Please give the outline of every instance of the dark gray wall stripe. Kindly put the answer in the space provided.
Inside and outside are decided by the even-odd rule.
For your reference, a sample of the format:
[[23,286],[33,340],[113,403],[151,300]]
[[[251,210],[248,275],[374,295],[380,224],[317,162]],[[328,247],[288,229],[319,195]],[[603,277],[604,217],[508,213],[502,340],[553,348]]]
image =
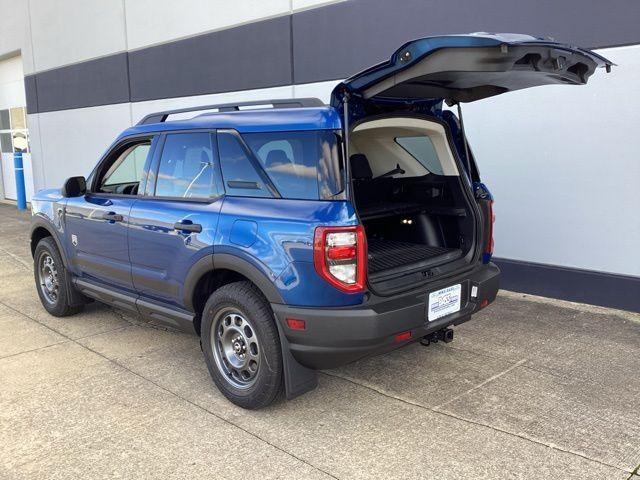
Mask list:
[[36,74],[37,101],[38,111],[42,112],[127,102],[129,101],[127,62],[127,53],[120,53]]
[[294,39],[295,83],[306,83],[345,77],[388,58],[401,45],[411,39],[427,36],[481,31],[526,33],[538,36],[549,36],[560,41],[591,48],[640,42],[640,30],[637,26],[640,18],[640,3],[636,0],[617,0],[606,2],[598,0],[543,0],[526,2],[509,0],[407,0],[393,2],[388,0],[353,0],[323,8],[305,11],[294,15]]
[[640,312],[640,277],[618,275],[599,272],[504,259],[496,258],[493,260],[502,270],[501,288],[513,291],[566,300],[626,310]]
[[118,54],[25,77],[29,113],[33,113],[116,103],[261,88],[298,83],[308,83],[345,77],[386,58],[403,43],[413,38],[431,35],[477,31],[518,32],[553,37],[558,40],[593,48],[607,46],[640,43],[640,30],[636,27],[640,12],[640,3],[636,0],[578,0],[514,2],[510,0],[404,0],[400,2],[385,0],[351,0],[344,2],[177,41],[124,54]]
[[130,53],[131,101],[137,101],[270,87],[291,84],[290,21],[288,16],[250,24],[227,30],[207,34],[136,51]]
[[28,113],[37,112],[39,111],[38,107],[37,94],[36,80],[36,76],[30,75],[25,77],[25,82],[26,107]]

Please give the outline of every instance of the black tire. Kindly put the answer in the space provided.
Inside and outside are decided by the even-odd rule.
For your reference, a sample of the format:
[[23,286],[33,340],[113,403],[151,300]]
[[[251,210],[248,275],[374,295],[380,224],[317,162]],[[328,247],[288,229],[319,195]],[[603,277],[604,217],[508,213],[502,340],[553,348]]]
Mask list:
[[[34,254],[34,275],[37,291],[43,307],[52,315],[59,317],[69,316],[77,313],[83,309],[84,305],[71,303],[72,293],[70,290],[72,284],[56,244],[51,237],[44,237],[37,245]],[[52,290],[52,281],[54,281]]]
[[209,298],[204,308],[201,323],[201,343],[206,363],[212,378],[218,388],[232,403],[247,409],[257,409],[265,407],[275,401],[283,390],[283,365],[280,341],[272,309],[260,291],[251,282],[237,282],[220,287]]

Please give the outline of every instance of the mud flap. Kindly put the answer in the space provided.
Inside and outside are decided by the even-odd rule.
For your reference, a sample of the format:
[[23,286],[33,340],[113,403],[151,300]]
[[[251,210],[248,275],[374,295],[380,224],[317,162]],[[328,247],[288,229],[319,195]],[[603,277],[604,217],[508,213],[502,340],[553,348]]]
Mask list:
[[67,270],[65,277],[65,282],[67,290],[69,297],[68,301],[71,306],[78,306],[90,303],[94,301],[93,299],[86,296],[81,293],[77,288],[71,276]]
[[302,365],[295,359],[291,353],[288,341],[278,320],[274,318],[279,334],[281,346],[283,362],[283,373],[285,388],[285,392],[287,400],[295,398],[316,388],[318,384],[318,377],[317,372]]

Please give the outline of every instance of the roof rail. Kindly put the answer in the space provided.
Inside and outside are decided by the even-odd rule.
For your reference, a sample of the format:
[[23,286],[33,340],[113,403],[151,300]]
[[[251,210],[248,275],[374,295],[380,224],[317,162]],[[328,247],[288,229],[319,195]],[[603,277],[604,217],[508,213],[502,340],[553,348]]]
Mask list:
[[142,125],[154,123],[161,123],[166,121],[169,115],[190,112],[217,109],[221,112],[239,111],[241,107],[272,105],[273,109],[282,108],[291,108],[318,107],[326,105],[319,98],[298,98],[294,99],[274,99],[260,100],[245,102],[239,102],[192,107],[158,112],[147,115],[136,125]]

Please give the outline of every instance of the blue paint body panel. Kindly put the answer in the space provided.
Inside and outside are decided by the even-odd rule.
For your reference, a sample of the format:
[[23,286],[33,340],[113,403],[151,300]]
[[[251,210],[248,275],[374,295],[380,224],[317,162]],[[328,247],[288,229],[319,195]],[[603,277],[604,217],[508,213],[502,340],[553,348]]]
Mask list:
[[[71,271],[79,277],[91,280],[106,286],[113,286],[134,295],[135,291],[132,281],[128,242],[128,225],[131,208],[136,201],[134,196],[109,198],[88,194],[84,196],[67,199],[64,216],[65,232],[62,239],[67,247],[67,255]],[[123,221],[118,222],[103,219],[104,214],[122,214]]]
[[[168,304],[175,307],[184,308],[184,282],[192,266],[205,257],[213,254],[215,237],[219,213],[222,203],[221,198],[211,203],[187,203],[179,201],[143,198],[136,202],[131,210],[128,241],[133,283],[137,293],[147,299]],[[174,224],[184,220],[202,225],[202,231],[193,233],[174,229]]]
[[[319,226],[341,226],[354,225],[358,223],[355,211],[351,203],[344,201],[317,201],[238,197],[226,197],[221,210],[214,246],[215,252],[229,254],[242,258],[249,262],[274,283],[285,303],[301,306],[333,306],[358,304],[362,302],[363,294],[349,294],[342,292],[331,286],[318,276],[313,265],[313,240],[315,228]],[[257,225],[256,234],[251,243],[244,246],[234,241],[232,236],[239,221]]]

